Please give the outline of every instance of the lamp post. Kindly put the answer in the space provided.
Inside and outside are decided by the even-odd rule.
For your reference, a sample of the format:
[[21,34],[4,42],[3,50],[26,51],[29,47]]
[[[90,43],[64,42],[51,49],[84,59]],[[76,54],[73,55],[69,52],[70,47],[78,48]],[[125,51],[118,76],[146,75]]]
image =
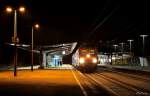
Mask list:
[[115,49],[115,60],[114,58],[115,61],[114,61],[116,65],[116,58],[117,51],[116,50],[118,45],[113,45]]
[[34,24],[36,25],[32,26],[32,52],[31,56],[32,54],[31,58],[32,62],[31,67],[31,71],[33,71],[33,64],[34,66],[33,62],[34,64],[33,58],[34,52],[33,54],[34,46],[34,28],[38,29],[39,28],[39,24]]
[[[132,42],[135,40],[130,39],[126,41],[130,42],[129,43],[130,51],[130,55],[132,56]],[[131,58],[131,66],[132,64],[132,57]]]
[[132,50],[132,42],[135,40],[130,39],[126,41],[129,41],[130,51],[131,54]]
[[122,48],[121,47],[122,58],[122,62],[123,64],[123,59],[125,58],[123,58],[124,46],[125,43],[121,42],[123,43],[120,43]]
[[[14,42],[15,49],[14,62],[14,76],[17,76],[17,48],[16,44],[19,43],[19,38],[17,36],[17,11],[15,8],[14,11],[11,7],[7,7],[6,10],[6,11],[10,13],[13,12],[14,12],[14,36],[12,38],[12,42]],[[18,11],[23,12],[25,11],[25,8],[21,6]]]
[[142,36],[143,46],[143,67],[144,65],[144,61],[145,53],[144,55],[145,51],[145,38],[149,35],[140,35],[141,38]]

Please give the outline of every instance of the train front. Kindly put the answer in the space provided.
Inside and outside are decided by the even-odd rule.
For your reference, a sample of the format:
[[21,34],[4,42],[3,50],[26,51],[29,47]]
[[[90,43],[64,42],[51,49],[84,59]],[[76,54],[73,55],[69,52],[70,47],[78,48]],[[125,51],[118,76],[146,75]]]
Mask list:
[[98,58],[96,49],[80,49],[79,52],[79,67],[80,71],[85,72],[94,72],[96,70],[98,62]]

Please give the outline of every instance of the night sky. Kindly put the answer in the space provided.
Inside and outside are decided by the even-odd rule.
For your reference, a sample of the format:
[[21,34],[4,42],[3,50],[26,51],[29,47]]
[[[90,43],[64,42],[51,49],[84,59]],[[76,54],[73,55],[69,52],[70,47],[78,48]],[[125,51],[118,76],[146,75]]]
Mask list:
[[[72,42],[78,41],[76,42],[91,42],[98,43],[102,41],[100,46],[104,46],[104,48],[109,45],[105,42],[109,42],[111,44],[117,44],[121,42],[129,43],[126,41],[129,39],[135,39],[133,47],[136,53],[140,55],[141,53],[142,40],[140,34],[150,34],[150,18],[149,11],[150,7],[148,1],[146,3],[144,0],[140,1],[136,0],[133,1],[129,0],[103,0],[95,1],[91,0],[91,1],[87,0],[83,2],[72,1],[72,0],[66,2],[63,0],[61,1],[53,0],[0,0],[0,39],[1,51],[3,48],[3,44],[7,42],[11,42],[11,38],[13,35],[13,14],[9,14],[5,12],[6,6],[11,6],[17,9],[20,5],[24,5],[26,7],[26,11],[23,15],[18,13],[18,34],[20,41],[20,43],[31,44],[31,26],[36,23],[40,24],[40,30],[35,30],[34,34],[35,40],[35,45],[47,45]],[[148,49],[150,48],[149,44],[150,42],[150,35],[146,40],[146,52],[148,56],[150,53]]]
[[[23,14],[19,14],[18,19],[18,35],[22,40],[19,41],[29,43],[31,42],[31,28],[32,24],[36,23],[40,23],[41,27],[39,31],[38,29],[34,36],[40,39],[40,40],[36,43],[44,45],[45,44],[52,44],[66,42],[78,41],[82,39],[83,38],[85,34],[87,34],[92,23],[96,18],[99,13],[99,12],[106,2],[103,2],[100,4],[93,2],[90,5],[90,2],[86,4],[86,1],[85,3],[75,2],[61,2],[59,1],[51,2],[48,0],[41,1],[39,0],[30,0],[26,1],[17,0],[6,0],[0,3],[2,4],[1,9],[5,10],[4,9],[6,5],[15,6],[24,5],[26,8],[27,12]],[[2,25],[2,29],[5,31],[9,31],[9,33],[7,34],[4,33],[5,37],[6,37],[5,41],[9,40],[10,37],[13,32],[13,16],[14,15],[3,12],[2,16],[1,17]],[[28,40],[23,38],[29,38]],[[12,29],[7,29],[8,27]]]

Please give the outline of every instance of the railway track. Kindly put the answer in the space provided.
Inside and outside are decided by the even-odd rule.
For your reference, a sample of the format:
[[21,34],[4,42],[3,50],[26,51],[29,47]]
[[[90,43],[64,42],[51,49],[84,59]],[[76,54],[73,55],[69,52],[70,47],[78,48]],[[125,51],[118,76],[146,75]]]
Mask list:
[[121,82],[128,85],[129,86],[135,87],[145,91],[145,90],[149,92],[150,92],[150,83],[149,85],[150,79],[149,78],[142,75],[140,77],[137,73],[137,76],[136,74],[128,73],[121,72],[117,70],[108,70],[106,71],[105,69],[105,72],[98,72],[99,74],[104,76],[107,77],[108,77],[119,82]]
[[113,72],[113,73],[125,76],[130,77],[136,79],[144,80],[146,82],[150,82],[150,78],[145,76],[141,76],[137,74],[127,73],[116,70],[113,70],[108,72]]
[[[150,94],[150,89],[147,87],[146,86],[144,87],[139,86],[138,82],[137,85],[135,81],[135,84],[132,84],[127,81],[123,80],[121,80],[114,78],[111,77],[103,74],[97,74],[97,73],[95,74],[106,79],[110,81],[111,82],[113,82],[120,85],[125,88],[125,87],[135,91],[137,93],[141,92],[142,93]],[[149,84],[148,81],[147,84]]]
[[[87,94],[86,96],[101,96],[99,95],[106,96],[150,96],[150,89],[141,87],[139,86],[135,86],[135,84],[128,83],[123,80],[122,81],[118,79],[114,78],[109,75],[101,73],[93,73],[89,74],[83,73],[85,74],[78,72],[80,71],[75,71],[76,76],[83,79],[79,79],[79,82],[81,82],[81,86],[83,86],[84,90]],[[133,80],[134,77],[127,74],[126,74],[122,76],[126,76],[126,79],[129,75]],[[143,79],[145,78],[139,80],[146,80],[146,81],[149,79]],[[124,73],[119,73],[120,75]],[[138,77],[136,78],[140,78],[142,77]],[[117,72],[116,74],[118,74]]]
[[126,85],[121,83],[109,78],[105,77],[101,75],[93,74],[92,75],[86,74],[86,76],[87,76],[92,80],[98,84],[100,86],[101,86],[110,93],[116,96],[136,96],[136,93],[139,92],[141,91],[132,87],[130,87]]
[[[104,68],[101,70],[106,70],[104,71],[110,72],[121,75],[129,77],[136,79],[145,80],[143,81],[150,82],[150,75],[140,74],[135,74],[133,71],[133,73],[125,71],[122,71],[124,72],[114,69],[110,68],[112,69],[108,68]],[[97,68],[100,70],[97,70],[97,72],[102,72],[100,71],[101,69],[102,68]]]
[[81,90],[83,94],[83,96],[114,96],[116,95],[112,95],[100,86],[96,85],[98,84],[94,82],[86,76],[80,72],[78,71],[73,71],[75,70],[72,71],[75,77],[77,82],[78,82],[78,86],[79,85]]

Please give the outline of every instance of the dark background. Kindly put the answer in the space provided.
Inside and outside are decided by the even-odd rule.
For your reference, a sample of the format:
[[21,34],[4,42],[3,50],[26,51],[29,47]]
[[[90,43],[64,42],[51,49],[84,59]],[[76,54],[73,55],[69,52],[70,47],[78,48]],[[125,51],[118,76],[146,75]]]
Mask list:
[[[79,2],[70,0],[70,1],[44,0],[0,0],[0,59],[2,63],[4,63],[12,58],[13,51],[12,47],[5,44],[5,43],[10,42],[13,35],[13,14],[9,14],[5,12],[6,6],[11,6],[17,9],[21,5],[26,6],[26,12],[23,14],[18,13],[18,36],[20,40],[20,43],[31,44],[31,26],[36,23],[40,23],[40,29],[34,31],[34,38],[35,46],[49,45],[56,44],[74,42],[91,42],[99,46],[99,51],[108,52],[106,51],[114,50],[112,46],[113,44],[117,44],[121,42],[128,44],[127,39],[134,39],[133,45],[133,49],[135,53],[135,55],[140,56],[142,55],[142,38],[138,35],[143,34],[149,34],[150,30],[149,25],[150,27],[150,18],[149,12],[150,7],[148,1],[144,0],[140,1],[136,0],[106,0],[92,1],[94,0],[89,1]],[[150,53],[149,48],[150,36],[146,38],[145,55],[149,56]],[[129,47],[126,47],[127,52],[129,49]]]

